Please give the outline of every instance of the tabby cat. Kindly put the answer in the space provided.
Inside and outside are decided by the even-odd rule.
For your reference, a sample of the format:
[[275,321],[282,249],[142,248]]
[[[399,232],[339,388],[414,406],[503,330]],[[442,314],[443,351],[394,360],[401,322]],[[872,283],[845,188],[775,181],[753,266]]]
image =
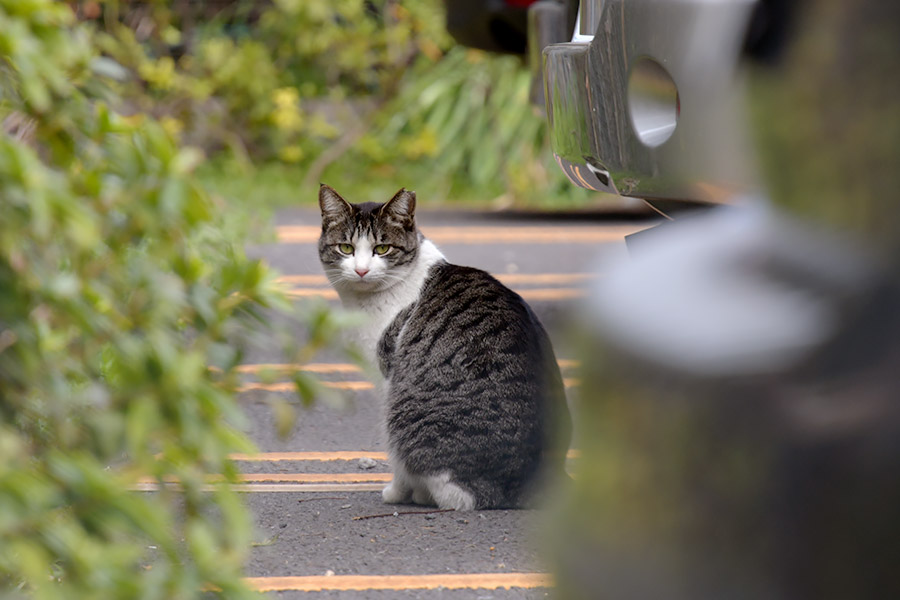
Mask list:
[[387,203],[348,204],[334,189],[322,184],[318,197],[323,221],[318,253],[327,275],[346,307],[364,312],[371,318],[360,333],[360,342],[378,364],[385,379],[386,421],[390,461],[395,475],[382,494],[386,503],[412,503],[464,510],[522,506],[530,496],[540,473],[561,471],[569,434],[569,415],[561,377],[547,333],[524,300],[482,270],[449,264],[436,246],[422,235],[415,223],[415,193],[402,189]]

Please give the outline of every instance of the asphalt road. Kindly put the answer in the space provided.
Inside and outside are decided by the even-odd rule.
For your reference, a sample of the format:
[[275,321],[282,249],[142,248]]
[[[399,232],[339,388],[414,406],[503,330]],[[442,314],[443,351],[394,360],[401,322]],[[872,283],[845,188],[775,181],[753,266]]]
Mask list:
[[[380,405],[366,376],[338,357],[326,355],[307,367],[343,397],[343,405],[319,404],[303,412],[287,438],[276,435],[269,397],[292,394],[286,383],[258,380],[259,371],[280,360],[273,348],[262,344],[247,356],[245,368],[247,383],[241,399],[248,418],[246,429],[262,454],[245,457],[239,463],[246,479],[247,501],[255,517],[257,542],[246,568],[251,585],[280,598],[543,598],[550,592],[552,583],[540,541],[545,516],[538,510],[408,513],[427,510],[417,506],[389,506],[381,503],[380,490],[390,478],[380,424]],[[577,416],[579,364],[568,335],[578,323],[574,316],[590,285],[599,278],[597,255],[625,252],[623,236],[656,223],[645,214],[614,212],[577,215],[509,215],[419,211],[419,225],[452,262],[482,268],[497,275],[530,303],[549,331],[567,383],[573,413]],[[315,245],[319,227],[318,211],[294,208],[276,215],[277,242],[248,249],[279,270],[297,303],[317,296],[339,305],[321,271]]]

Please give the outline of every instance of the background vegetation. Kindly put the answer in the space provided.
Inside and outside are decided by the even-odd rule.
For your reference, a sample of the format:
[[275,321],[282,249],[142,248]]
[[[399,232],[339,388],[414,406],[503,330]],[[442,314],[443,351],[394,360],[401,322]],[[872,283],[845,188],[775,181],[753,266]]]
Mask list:
[[545,117],[528,104],[529,74],[519,57],[491,55],[455,46],[445,30],[441,0],[274,0],[270,2],[239,0],[207,3],[171,2],[107,5],[85,2],[79,4],[82,18],[94,18],[110,72],[116,76],[124,110],[151,114],[185,143],[203,148],[211,159],[199,173],[216,191],[261,206],[313,201],[319,181],[325,180],[354,198],[375,199],[392,194],[400,185],[416,189],[426,203],[475,203],[492,206],[581,204],[598,197],[571,185],[553,163],[545,131]]

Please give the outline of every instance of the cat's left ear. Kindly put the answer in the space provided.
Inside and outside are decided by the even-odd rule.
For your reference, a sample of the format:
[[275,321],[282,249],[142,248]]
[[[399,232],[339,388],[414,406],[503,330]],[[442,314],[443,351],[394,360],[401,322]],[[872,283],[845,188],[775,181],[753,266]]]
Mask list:
[[405,188],[401,188],[394,196],[394,197],[381,207],[379,214],[386,215],[392,215],[401,220],[407,219],[413,221],[416,202],[416,196],[415,192],[406,190]]
[[323,217],[333,218],[338,218],[352,213],[352,208],[349,203],[340,196],[334,189],[329,186],[324,184],[320,184],[319,195],[319,203],[321,211]]

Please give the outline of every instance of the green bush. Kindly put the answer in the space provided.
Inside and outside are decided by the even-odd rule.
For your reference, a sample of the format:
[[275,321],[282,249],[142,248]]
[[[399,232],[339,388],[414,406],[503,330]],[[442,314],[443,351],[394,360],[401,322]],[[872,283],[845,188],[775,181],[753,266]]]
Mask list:
[[156,115],[171,133],[208,151],[220,165],[210,178],[218,188],[255,189],[254,202],[272,197],[280,204],[314,198],[318,182],[326,177],[353,195],[370,197],[373,186],[390,194],[400,185],[414,187],[432,201],[497,199],[499,203],[578,203],[594,196],[571,185],[552,161],[544,119],[528,101],[529,73],[519,59],[455,48],[444,28],[443,6],[439,0],[398,1],[394,0],[276,0],[269,4],[239,0],[214,15],[179,13],[160,3],[140,18],[104,19],[103,49],[121,70],[119,90],[124,99],[124,109]]
[[[227,454],[252,448],[231,426],[241,419],[234,395],[246,326],[261,322],[263,308],[280,304],[264,265],[249,260],[222,229],[219,214],[225,211],[190,176],[202,156],[198,150],[180,146],[162,124],[139,113],[124,118],[109,108],[119,101],[106,76],[112,67],[96,52],[92,30],[76,23],[69,5],[51,0],[0,0],[0,296],[0,596],[43,598],[190,598],[218,591],[226,597],[247,597],[239,576],[251,538],[249,519],[236,493],[227,486],[238,475]],[[145,476],[156,483],[179,480],[181,489],[147,493],[130,492]],[[224,474],[224,482],[206,488],[209,474]]]
[[[431,54],[441,54],[434,40],[441,38],[442,24],[431,2],[410,3],[410,8],[391,1],[365,3],[358,0],[276,0],[249,23],[255,2],[235,2],[219,15],[189,26],[194,20],[161,6],[140,19],[140,28],[128,27],[128,18],[103,20],[101,43],[105,53],[121,71],[119,90],[124,108],[157,115],[172,132],[184,136],[187,141],[210,150],[227,149],[240,158],[262,161],[272,159],[294,164],[319,154],[340,132],[341,118],[350,105],[369,98],[378,104],[383,97],[391,97],[401,75],[425,47]],[[177,42],[189,51],[176,58],[167,42]]]
[[529,103],[531,75],[517,57],[492,55],[455,46],[434,64],[420,64],[406,76],[397,94],[377,116],[371,128],[348,154],[348,164],[370,165],[373,171],[393,172],[440,200],[454,199],[457,195],[487,199],[498,198],[502,204],[517,203],[547,204],[571,202],[586,198],[587,194],[572,185],[552,161],[545,120]]

